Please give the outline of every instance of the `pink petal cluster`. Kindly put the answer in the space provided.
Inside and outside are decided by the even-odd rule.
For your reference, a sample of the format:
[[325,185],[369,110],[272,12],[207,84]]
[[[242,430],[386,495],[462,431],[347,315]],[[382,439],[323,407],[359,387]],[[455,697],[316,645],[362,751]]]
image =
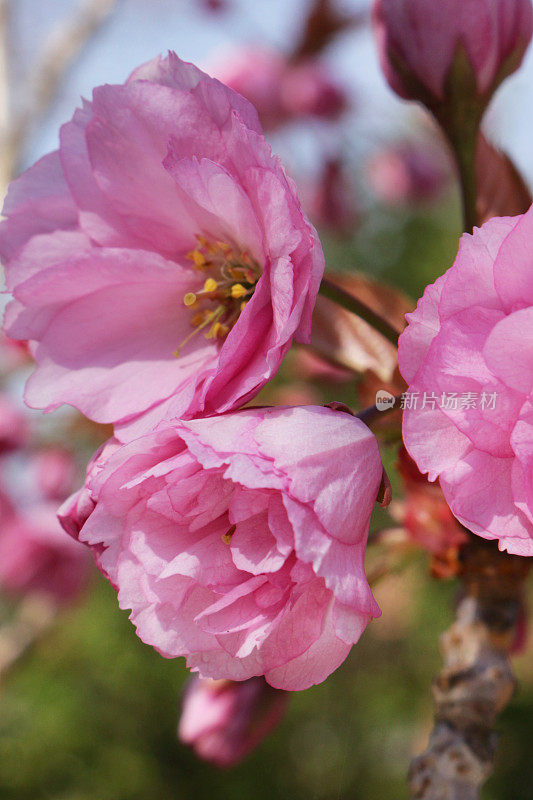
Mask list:
[[217,681],[195,677],[191,680],[185,690],[178,729],[178,737],[183,743],[191,746],[200,758],[220,767],[231,767],[241,762],[265,737],[279,722],[286,710],[289,694],[269,686],[262,677],[256,677],[240,682],[223,680]]
[[473,72],[478,93],[482,96],[491,93],[502,80],[519,66],[533,33],[533,13],[531,0],[447,0],[443,3],[432,0],[374,0],[373,19],[382,67],[388,82],[395,92],[405,99],[422,99],[420,87],[434,98],[443,100],[445,92],[446,80],[460,50],[465,53]]
[[4,208],[7,219],[0,227],[0,253],[7,267],[7,284],[14,297],[6,314],[6,332],[15,339],[30,340],[38,364],[25,389],[27,404],[50,411],[67,402],[98,422],[115,423],[123,439],[150,430],[163,416],[189,417],[232,409],[249,400],[276,372],[293,339],[308,341],[311,316],[323,269],[323,255],[317,235],[303,213],[294,187],[263,138],[256,112],[247,100],[172,54],[138,68],[124,85],[102,85],[61,130],[59,151],[46,156],[11,185]]
[[189,667],[201,676],[242,680],[261,675],[276,689],[301,690],[324,680],[345,658],[371,618],[380,615],[363,571],[369,520],[381,480],[382,468],[376,439],[361,421],[347,414],[320,407],[256,409],[189,421],[175,421],[121,447],[112,441],[93,461],[84,489],[59,512],[66,528],[92,547],[99,567],[117,588],[120,607],[132,609],[131,618],[141,639],[168,657],[185,656]]
[[65,535],[58,522],[56,514],[57,505],[53,503],[39,503],[16,509],[6,496],[0,496],[0,590],[15,595],[44,594],[60,604],[67,603],[77,597],[86,585],[89,575],[90,565],[83,547]]
[[435,199],[443,190],[449,177],[448,165],[444,161],[442,149],[433,149],[420,145],[405,143],[375,153],[368,162],[366,171],[370,185],[378,199],[389,205],[424,202]]
[[[0,455],[0,591],[16,595],[43,594],[59,604],[71,601],[83,590],[89,577],[90,563],[85,549],[65,535],[57,519],[57,501],[63,498],[73,489],[75,472],[72,456],[63,451],[59,462],[59,452],[51,447],[40,450],[14,450]],[[46,479],[43,475],[44,465],[48,465]],[[56,460],[54,471],[48,467]],[[0,417],[4,413],[0,407]]]
[[410,323],[400,338],[400,369],[409,386],[412,404],[416,395],[418,407],[404,410],[403,432],[405,445],[421,471],[434,481],[438,476],[444,495],[456,517],[468,528],[486,539],[498,539],[500,548],[519,555],[533,555],[533,272],[530,249],[533,236],[533,208],[524,215],[512,218],[494,218],[470,235],[464,234],[454,266],[426,290],[415,311],[407,317]]
[[210,72],[225,84],[246,97],[255,107],[265,128],[274,128],[299,117],[314,117],[326,119],[335,119],[347,108],[347,97],[340,85],[335,82],[324,65],[313,59],[292,63],[279,51],[262,47],[243,47],[220,55],[209,67]]

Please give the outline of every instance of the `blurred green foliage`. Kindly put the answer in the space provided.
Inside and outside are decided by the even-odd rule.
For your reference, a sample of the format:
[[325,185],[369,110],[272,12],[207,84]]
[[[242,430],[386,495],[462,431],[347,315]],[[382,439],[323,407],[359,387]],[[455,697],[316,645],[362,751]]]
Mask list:
[[[179,690],[187,676],[182,660],[166,661],[137,638],[125,612],[119,611],[114,590],[98,575],[80,605],[64,613],[51,633],[41,640],[17,665],[0,686],[0,800],[187,800],[207,798],[271,800],[398,800],[407,796],[405,774],[412,754],[423,748],[431,721],[430,680],[439,667],[438,637],[451,621],[455,584],[438,582],[428,576],[426,556],[419,554],[404,573],[382,579],[375,591],[384,615],[372,623],[341,668],[323,684],[293,696],[287,716],[278,729],[242,766],[221,772],[204,764],[175,740]],[[354,242],[326,241],[327,259],[330,269],[359,269],[401,287],[413,297],[454,261],[459,228],[455,201],[448,200],[446,208],[433,207],[419,214],[378,213],[362,229]],[[533,735],[533,684],[530,655],[517,661],[523,685],[500,722],[502,740],[497,773],[486,788],[483,800],[524,800],[532,796],[533,766],[529,751]],[[457,219],[457,230],[451,229],[449,219]],[[386,450],[385,457],[391,463],[395,454]],[[374,525],[385,524],[383,511]],[[334,399],[323,386],[324,398]],[[288,380],[286,370],[278,380]]]

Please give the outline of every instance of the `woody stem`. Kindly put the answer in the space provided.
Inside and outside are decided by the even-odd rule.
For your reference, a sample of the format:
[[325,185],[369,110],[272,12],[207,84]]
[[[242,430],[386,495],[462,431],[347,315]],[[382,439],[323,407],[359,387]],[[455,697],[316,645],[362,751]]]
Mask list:
[[529,569],[528,559],[499,552],[496,543],[473,537],[463,550],[461,560],[462,589],[454,623],[440,640],[445,665],[433,683],[434,724],[426,751],[412,761],[409,773],[410,800],[479,800],[481,788],[493,770],[497,745],[495,726],[497,716],[511,700],[516,684],[509,658],[521,614],[523,586]]

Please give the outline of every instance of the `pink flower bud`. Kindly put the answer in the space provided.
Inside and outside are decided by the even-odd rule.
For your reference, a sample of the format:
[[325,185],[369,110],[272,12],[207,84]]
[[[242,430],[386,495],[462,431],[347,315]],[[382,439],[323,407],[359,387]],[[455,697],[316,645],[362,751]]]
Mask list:
[[372,156],[367,166],[367,173],[370,184],[374,192],[381,201],[389,205],[396,205],[406,203],[418,203],[436,198],[445,186],[448,174],[441,153],[433,153],[418,146],[406,144],[384,150]]
[[488,100],[501,81],[516,69],[520,64],[533,32],[533,16],[531,0],[447,0],[443,3],[435,0],[374,0],[373,17],[382,68],[392,89],[403,98],[420,100],[426,104],[443,101],[451,88],[447,85],[452,69],[465,57],[471,71],[471,79],[463,71],[461,83],[453,87],[454,91],[470,91],[467,80],[478,95]]
[[328,74],[324,66],[315,61],[307,61],[288,68],[282,87],[282,103],[290,116],[312,116],[331,119],[339,116],[347,108],[347,99],[343,90]]
[[254,677],[241,682],[193,678],[186,689],[178,729],[178,737],[183,743],[191,746],[199,757],[220,767],[229,767],[237,764],[256,748],[263,739],[279,722],[285,712],[288,700],[288,693],[273,688],[261,677]]

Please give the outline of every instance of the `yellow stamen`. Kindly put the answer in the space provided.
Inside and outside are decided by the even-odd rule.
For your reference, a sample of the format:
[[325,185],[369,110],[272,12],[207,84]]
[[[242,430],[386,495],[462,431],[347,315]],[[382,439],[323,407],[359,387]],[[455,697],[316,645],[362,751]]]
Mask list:
[[237,281],[247,281],[247,272],[242,268],[232,267],[227,270],[232,278]]
[[193,306],[196,302],[197,301],[197,297],[195,293],[193,292],[188,292],[184,297],[183,301],[185,306],[189,307]]
[[195,266],[200,268],[204,267],[206,263],[206,259],[204,255],[200,250],[197,249],[192,251],[187,254],[186,258],[194,262]]
[[204,291],[210,293],[211,293],[217,290],[218,286],[218,285],[217,281],[212,278],[209,278],[205,281],[204,286]]
[[240,305],[240,311],[242,312],[246,306],[247,305],[247,301],[242,301]]
[[226,337],[229,332],[229,327],[221,322],[216,322],[213,326],[210,332],[212,334],[212,338],[219,338],[221,339]]
[[248,291],[242,284],[236,282],[231,288],[231,297],[235,299],[241,298],[247,295]]

